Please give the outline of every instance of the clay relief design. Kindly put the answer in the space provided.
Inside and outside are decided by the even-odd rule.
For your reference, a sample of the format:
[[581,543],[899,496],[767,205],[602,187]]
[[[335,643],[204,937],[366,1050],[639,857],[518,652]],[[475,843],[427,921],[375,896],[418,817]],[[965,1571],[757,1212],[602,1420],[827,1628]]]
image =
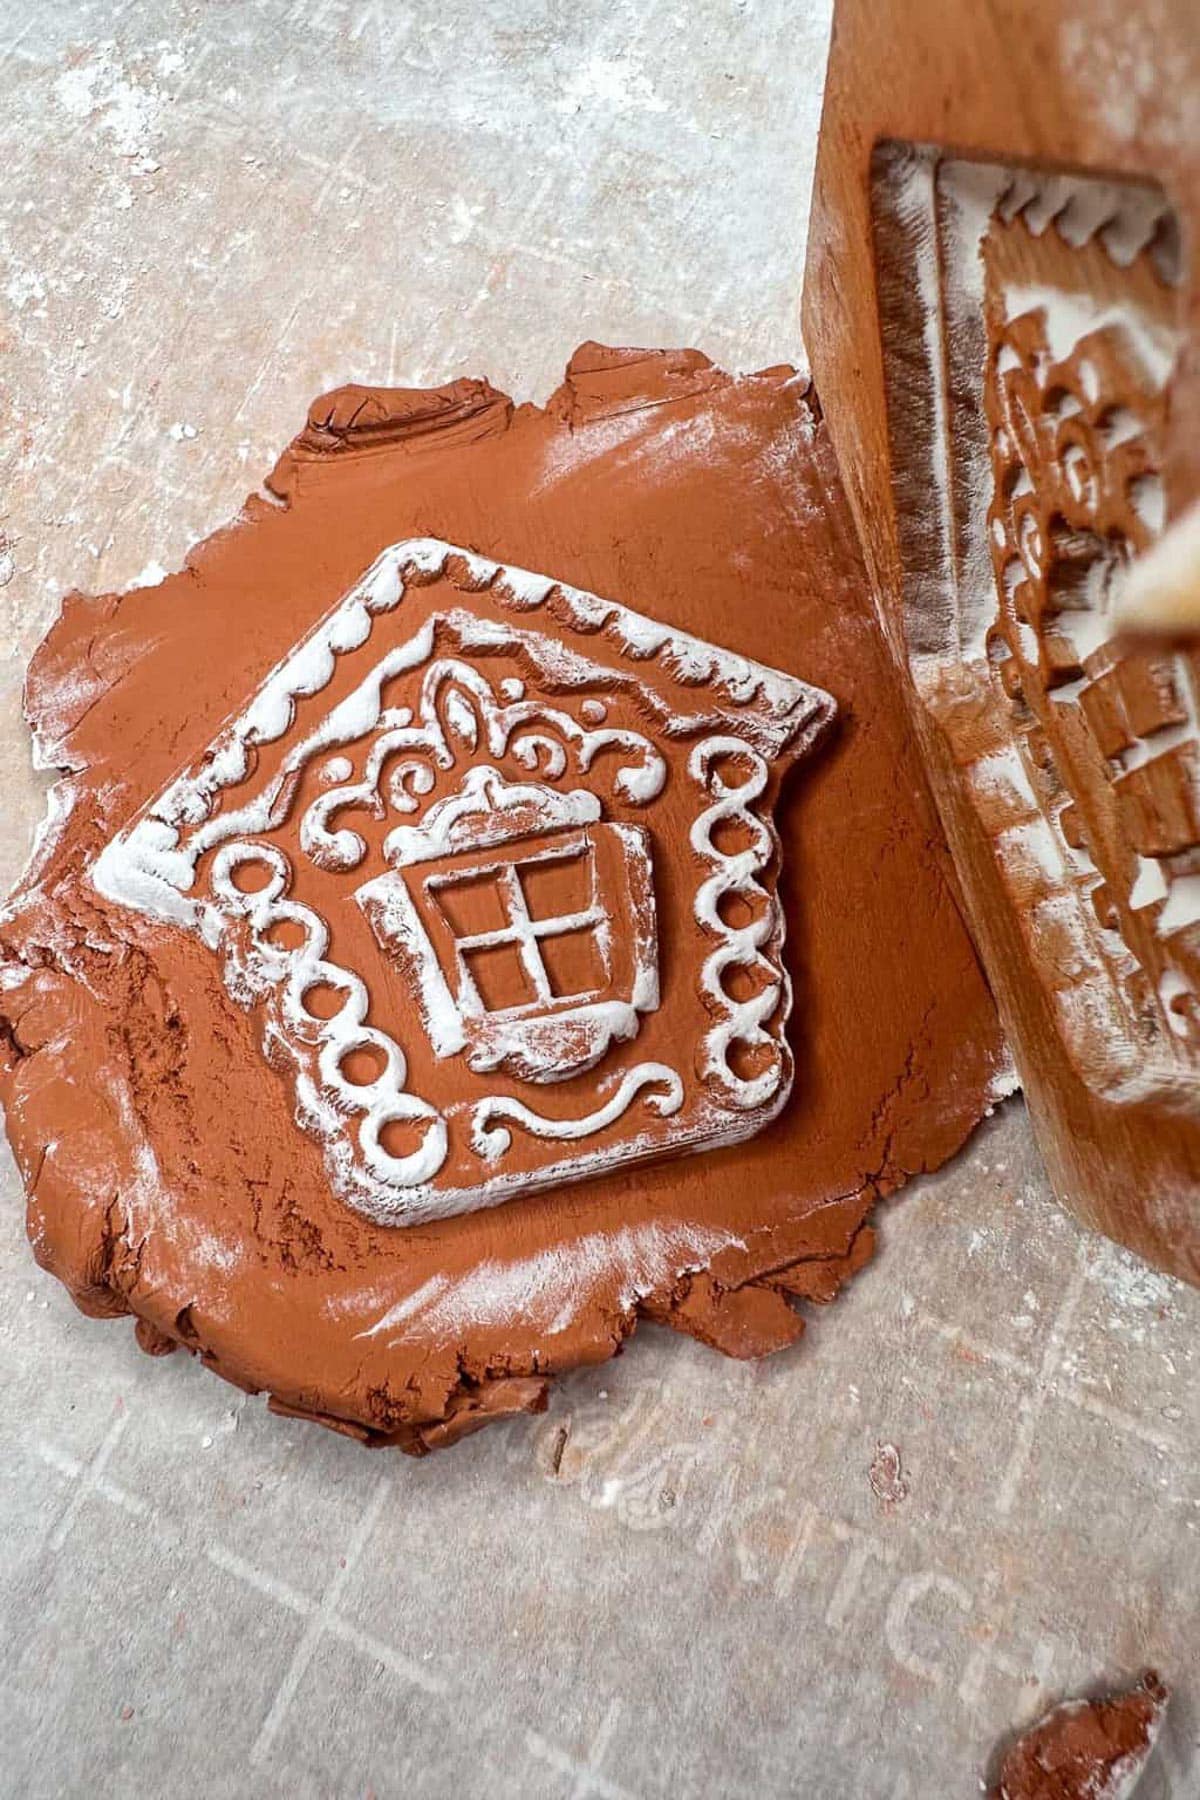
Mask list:
[[771,817],[783,772],[832,718],[833,702],[818,690],[579,590],[425,539],[395,545],[273,671],[211,745],[102,850],[91,871],[99,892],[160,925],[196,933],[218,957],[229,995],[258,1019],[263,1052],[294,1085],[297,1121],[320,1141],[336,1192],[382,1223],[406,1224],[450,1215],[627,1162],[735,1142],[763,1128],[786,1101],[792,1077],[777,834]]
[[[924,418],[896,366],[889,373],[889,407],[924,440],[910,479],[932,478],[936,530],[903,505],[905,554],[918,574],[907,597],[907,648],[918,691],[944,734],[993,851],[1018,924],[1074,1068],[1093,1089],[1116,1101],[1152,1097],[1193,1110],[1200,1102],[1200,748],[1196,737],[1200,658],[1130,649],[1115,638],[1110,612],[1125,571],[1165,527],[1162,469],[1167,385],[1180,346],[1178,242],[1162,196],[1144,187],[1035,175],[897,150],[884,171],[878,241],[885,283],[908,258],[924,318],[929,394]],[[904,311],[895,288],[888,303],[894,330]]]
[[[503,1067],[532,1082],[559,1081],[596,1066],[613,1041],[635,1036],[640,1014],[657,1009],[659,998],[652,872],[647,832],[636,826],[600,822],[600,802],[585,789],[560,794],[534,784],[510,785],[487,764],[470,769],[460,791],[433,805],[421,826],[398,826],[384,840],[389,872],[355,891],[381,946],[409,968],[429,1037],[440,1057],[468,1048],[467,1062],[479,1074]],[[556,889],[552,902],[543,905],[540,893]]]

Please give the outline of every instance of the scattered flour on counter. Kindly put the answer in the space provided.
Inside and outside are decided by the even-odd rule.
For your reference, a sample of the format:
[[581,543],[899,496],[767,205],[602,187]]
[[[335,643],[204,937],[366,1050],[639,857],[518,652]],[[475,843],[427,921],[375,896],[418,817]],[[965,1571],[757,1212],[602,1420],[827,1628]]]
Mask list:
[[152,559],[144,567],[137,577],[129,584],[130,590],[157,586],[167,579],[169,572],[158,559]]
[[70,119],[89,125],[96,136],[102,136],[117,155],[131,158],[146,155],[157,126],[161,106],[169,97],[152,81],[142,83],[130,79],[118,59],[114,41],[107,40],[97,45],[88,59],[62,71],[54,81],[55,102]]
[[648,77],[626,57],[593,56],[563,82],[561,94],[555,103],[555,110],[564,114],[574,114],[593,106],[608,116],[619,116],[634,112],[660,114],[669,111],[668,102],[657,92]]
[[[1104,1242],[1093,1266],[1093,1275],[1119,1309],[1110,1322],[1120,1328],[1132,1329],[1139,1338],[1144,1336],[1146,1314],[1173,1311],[1185,1290],[1183,1284],[1173,1277],[1152,1268],[1116,1245]],[[1129,1320],[1125,1315],[1144,1315],[1141,1319]]]

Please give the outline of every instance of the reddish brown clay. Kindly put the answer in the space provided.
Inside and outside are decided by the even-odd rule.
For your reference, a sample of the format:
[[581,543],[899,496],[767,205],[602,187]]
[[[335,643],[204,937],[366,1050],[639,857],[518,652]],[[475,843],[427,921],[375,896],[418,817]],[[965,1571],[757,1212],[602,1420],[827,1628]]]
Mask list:
[[[1007,1079],[1006,1059],[887,659],[819,412],[789,369],[733,381],[697,354],[611,351],[588,345],[544,410],[514,405],[482,380],[419,393],[347,389],[325,398],[235,525],[195,549],[182,573],[120,597],[71,596],[29,671],[26,706],[43,762],[64,771],[36,857],[0,925],[7,1127],[26,1182],[34,1250],[92,1315],[136,1314],[144,1348],[180,1343],[281,1411],[419,1453],[505,1414],[543,1406],[548,1376],[611,1356],[643,1316],[742,1357],[794,1343],[804,1327],[796,1302],[829,1300],[871,1254],[874,1201],[954,1151]],[[394,657],[365,726],[328,735],[331,707],[360,702],[381,655]],[[702,883],[752,865],[753,879],[716,919],[700,915]],[[528,928],[494,912],[517,879],[539,887]],[[714,986],[710,958],[746,929],[756,938]],[[373,773],[363,760],[385,726],[409,737]],[[318,919],[323,972],[288,964]],[[268,730],[263,697],[284,669],[287,704]],[[425,1157],[423,1183],[388,1183]],[[359,1099],[388,1077],[382,1112]]]
[[1152,1753],[1165,1715],[1170,1692],[1155,1672],[1149,1670],[1133,1688],[1109,1698],[1071,1701],[1055,1707],[1006,1753],[992,1800],[1131,1800]]

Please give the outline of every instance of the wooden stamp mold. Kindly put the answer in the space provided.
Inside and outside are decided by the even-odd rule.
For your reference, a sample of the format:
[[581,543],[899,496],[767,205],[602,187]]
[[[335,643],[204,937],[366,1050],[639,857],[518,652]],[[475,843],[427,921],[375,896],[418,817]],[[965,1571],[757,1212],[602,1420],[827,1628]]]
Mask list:
[[[1195,237],[1200,215],[1200,156],[1181,120],[1200,95],[1197,43],[1184,6],[1165,6],[1160,31],[1137,47],[1165,101],[1158,114],[1129,103],[1128,35],[1101,4],[1018,10],[1005,37],[982,6],[871,9],[850,0],[837,10],[804,309],[815,375],[869,561],[882,625],[901,669],[968,910],[1002,1011],[1053,1181],[1062,1197],[1090,1222],[1193,1280],[1200,1271],[1200,654],[1194,644],[1127,640],[1115,615],[1127,574],[1198,494]],[[887,54],[886,100],[876,64]]]

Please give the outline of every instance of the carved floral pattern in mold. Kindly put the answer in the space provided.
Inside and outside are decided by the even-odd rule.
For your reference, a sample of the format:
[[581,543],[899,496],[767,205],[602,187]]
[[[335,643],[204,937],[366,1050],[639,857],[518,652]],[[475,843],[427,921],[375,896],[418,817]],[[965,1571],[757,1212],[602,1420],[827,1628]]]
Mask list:
[[1158,474],[1165,398],[1131,350],[1127,333],[1109,324],[1087,332],[1060,359],[1049,341],[1045,310],[995,318],[985,400],[993,437],[994,488],[988,523],[999,611],[987,639],[989,660],[1010,704],[1028,788],[1054,840],[1055,876],[1029,907],[1030,925],[1044,947],[1064,946],[1069,916],[1074,953],[1059,958],[1058,1008],[1081,1064],[1118,1093],[1127,1080],[1138,1086],[1155,1063],[1188,1088],[1200,1081],[1200,756],[1195,730],[1200,661],[1193,652],[1137,651],[1114,641],[1107,618],[1122,572],[1162,531],[1162,492]]
[[893,356],[887,375],[891,434],[900,446],[897,521],[905,566],[904,645],[916,691],[941,730],[991,848],[1036,977],[1051,1005],[1064,1051],[1081,1079],[1112,1102],[1150,1099],[1191,1112],[1200,1104],[1200,744],[1197,737],[1198,658],[1133,652],[1114,638],[1109,612],[1126,565],[1154,542],[1166,522],[1161,478],[1167,393],[1181,338],[1179,241],[1168,202],[1153,187],[964,162],[929,147],[889,144],[876,155],[876,222],[886,343],[920,346],[915,361]]

